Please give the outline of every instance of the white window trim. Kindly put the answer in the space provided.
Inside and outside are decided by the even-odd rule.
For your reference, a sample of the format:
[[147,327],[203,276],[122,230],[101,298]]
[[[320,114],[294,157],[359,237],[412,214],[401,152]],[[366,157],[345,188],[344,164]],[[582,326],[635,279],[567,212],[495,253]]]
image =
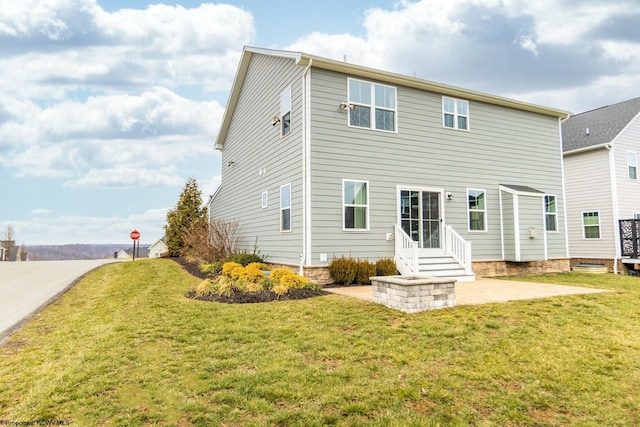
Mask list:
[[[470,132],[470,108],[469,101],[467,100],[449,97],[443,96],[442,99],[442,109],[441,113],[442,121],[442,125],[444,129],[449,129]],[[454,114],[453,112],[454,120],[454,127],[449,127],[445,125],[445,114],[452,114],[445,111],[445,99],[454,100]],[[467,102],[467,115],[458,114],[457,109],[458,109],[457,104],[458,101]],[[466,117],[467,121],[467,125],[466,129],[462,129],[458,127],[458,120],[457,120],[459,116]]]
[[[545,194],[543,198],[543,207],[545,224],[545,232],[548,233],[559,233],[557,206],[558,199],[556,195],[554,194]],[[546,200],[545,200],[547,196],[552,197],[554,197],[555,201],[555,212],[553,213],[547,213],[546,208]],[[555,230],[551,231],[547,230],[546,227],[546,221],[547,215],[552,215],[554,216],[555,226]]]
[[[488,215],[487,211],[488,203],[487,191],[483,189],[475,188],[467,188],[466,195],[466,199],[467,223],[468,232],[473,233],[488,233],[488,218],[487,220]],[[479,210],[475,209],[472,211],[484,212],[484,230],[472,230],[470,226],[471,210],[469,206],[469,195],[470,191],[479,191],[484,193],[485,206],[484,210]]]
[[[351,104],[364,107],[368,107],[370,111],[370,127],[355,126],[351,124],[350,116],[351,114],[351,110],[347,109],[348,112],[347,117],[347,125],[352,128],[359,129],[365,129],[382,132],[391,133],[398,133],[398,94],[397,87],[383,84],[376,83],[369,81],[360,79],[348,78],[347,81],[347,95],[348,103]],[[350,86],[350,81],[355,81],[365,83],[371,85],[371,96],[372,104],[365,104],[351,101]],[[384,107],[377,107],[375,104],[375,86],[379,86],[389,88],[395,90],[395,108],[392,109]],[[377,109],[394,112],[394,130],[378,129],[375,126],[375,110]]]
[[[602,234],[601,221],[600,212],[596,210],[592,210],[594,211],[582,211],[581,214],[581,224],[582,230],[583,240],[601,240],[602,238]],[[584,214],[586,213],[597,213],[598,215],[598,219],[599,237],[597,238],[588,238],[586,237],[584,220]],[[593,225],[590,226],[593,227]]]
[[[636,181],[638,178],[637,157],[637,153],[634,151],[627,151],[627,177],[629,180]],[[635,170],[636,178],[631,178],[630,173],[630,169],[632,166]],[[633,155],[634,159],[633,165],[629,160],[630,160],[628,156]]]
[[263,193],[262,191],[262,198],[261,203],[262,201],[262,207],[263,209],[268,207],[268,191],[264,191]]
[[[291,232],[292,228],[292,221],[291,206],[292,202],[291,183],[280,186],[280,203],[279,216],[280,232]],[[283,206],[282,199],[282,189],[286,187],[290,188],[289,189],[289,206]],[[289,209],[289,229],[283,229],[282,212],[287,209]]]
[[[292,133],[292,119],[291,121],[292,112],[291,85],[282,92],[280,98],[280,137],[283,138]],[[289,131],[284,135],[284,116],[288,113],[289,115]],[[283,107],[284,103],[283,102],[285,95],[288,95],[289,101],[288,99],[289,109],[284,111]]]
[[[341,198],[342,214],[342,230],[348,232],[366,232],[370,231],[370,186],[368,180],[354,179],[343,179],[342,182]],[[345,182],[351,182],[366,183],[366,195],[367,199],[366,210],[366,228],[345,228],[345,208],[350,206],[361,207],[365,205],[359,205],[345,204]]]

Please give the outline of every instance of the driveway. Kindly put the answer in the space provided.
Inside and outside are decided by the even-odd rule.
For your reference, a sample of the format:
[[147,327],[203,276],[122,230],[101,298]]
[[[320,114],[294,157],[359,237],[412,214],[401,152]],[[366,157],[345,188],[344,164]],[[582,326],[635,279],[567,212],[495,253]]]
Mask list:
[[[482,278],[471,282],[456,282],[455,289],[456,305],[469,305],[541,298],[545,298],[562,295],[599,293],[611,291],[600,289],[551,284],[503,280],[486,278]],[[352,287],[325,288],[326,291],[369,301],[373,301],[371,286],[356,286]]]
[[19,262],[0,262],[0,342],[17,330],[29,319],[58,298],[73,286],[77,280],[88,272],[103,265],[118,261],[113,259],[105,259],[101,260],[45,261]]

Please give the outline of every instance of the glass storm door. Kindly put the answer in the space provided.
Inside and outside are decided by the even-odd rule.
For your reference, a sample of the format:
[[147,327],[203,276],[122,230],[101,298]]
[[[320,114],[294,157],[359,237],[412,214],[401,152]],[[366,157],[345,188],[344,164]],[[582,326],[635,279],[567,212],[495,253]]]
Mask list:
[[440,192],[435,192],[415,190],[400,190],[400,210],[401,228],[415,241],[419,242],[419,248],[437,249],[441,248],[441,235]]

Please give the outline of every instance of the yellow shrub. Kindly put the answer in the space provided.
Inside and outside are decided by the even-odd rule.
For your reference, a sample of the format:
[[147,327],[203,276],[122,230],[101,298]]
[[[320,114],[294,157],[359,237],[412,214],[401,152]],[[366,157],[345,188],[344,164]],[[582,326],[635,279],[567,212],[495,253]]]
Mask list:
[[239,280],[240,278],[243,274],[245,270],[245,267],[238,265],[232,269],[230,273],[230,277],[235,280]]
[[209,279],[205,279],[197,286],[195,291],[196,295],[201,296],[208,295],[212,293],[212,283]]
[[273,292],[280,296],[281,296],[287,293],[288,292],[288,288],[284,285],[280,284],[277,285],[273,287]]
[[222,275],[227,277],[232,278],[232,271],[238,267],[243,267],[239,264],[234,262],[227,262],[223,264],[222,271]]
[[245,267],[250,268],[256,267],[258,270],[270,270],[269,266],[266,264],[264,263],[254,262],[249,264]]
[[[257,283],[265,278],[265,274],[261,270],[254,266],[250,264],[241,271],[239,275],[239,279],[245,281],[249,283]],[[234,272],[235,274],[235,269]]]
[[281,278],[281,284],[288,288],[301,289],[307,284],[307,280],[303,277],[296,274],[288,275]]
[[283,277],[291,275],[295,275],[295,273],[290,270],[283,268],[277,268],[272,271],[269,277],[272,281],[277,283],[281,283]]
[[251,292],[256,293],[263,292],[265,289],[266,280],[262,280],[261,281],[255,282],[250,282],[246,283],[245,287],[245,291],[247,292]]

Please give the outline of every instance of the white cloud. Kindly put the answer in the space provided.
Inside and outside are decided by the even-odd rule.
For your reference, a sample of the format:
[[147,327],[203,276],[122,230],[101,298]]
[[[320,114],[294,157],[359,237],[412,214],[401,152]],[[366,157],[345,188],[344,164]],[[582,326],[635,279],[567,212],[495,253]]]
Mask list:
[[16,240],[27,245],[49,244],[90,243],[130,243],[129,234],[131,230],[136,229],[141,232],[141,240],[145,243],[152,242],[160,238],[164,233],[163,227],[166,222],[167,208],[156,208],[124,216],[117,215],[108,217],[84,216],[43,216],[28,220],[5,222],[0,222],[0,230],[5,230],[9,224],[13,226]]

